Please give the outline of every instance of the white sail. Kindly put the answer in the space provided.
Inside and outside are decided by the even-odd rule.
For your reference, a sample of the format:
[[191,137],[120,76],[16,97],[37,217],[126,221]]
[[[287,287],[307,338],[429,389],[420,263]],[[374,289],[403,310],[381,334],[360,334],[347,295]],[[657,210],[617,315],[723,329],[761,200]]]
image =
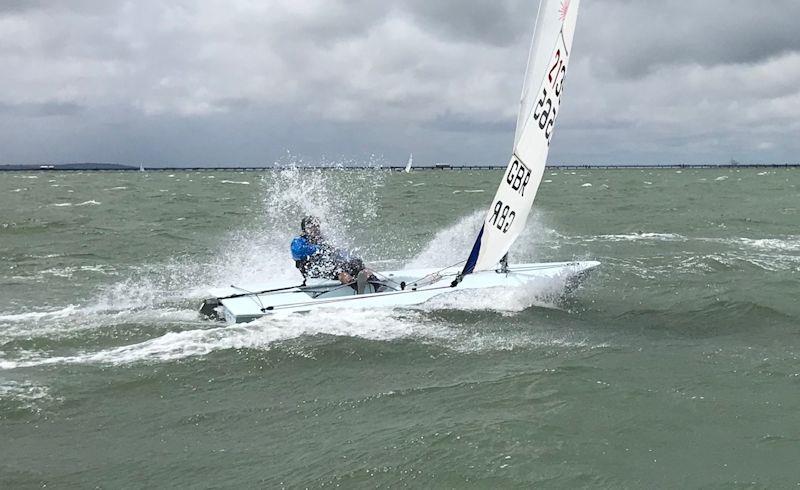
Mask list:
[[564,81],[571,54],[572,44],[580,0],[541,0],[525,77],[512,156],[465,267],[461,276],[477,270],[493,269],[506,254],[525,226],[534,198],[543,175],[553,129],[560,107]]
[[406,172],[404,173],[410,173],[413,163],[413,152],[410,156],[404,171]]

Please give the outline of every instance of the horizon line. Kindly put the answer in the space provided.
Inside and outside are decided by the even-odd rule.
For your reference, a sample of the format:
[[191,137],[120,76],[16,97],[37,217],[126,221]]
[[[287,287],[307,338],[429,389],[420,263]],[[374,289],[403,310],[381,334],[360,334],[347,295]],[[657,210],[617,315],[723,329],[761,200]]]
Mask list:
[[[398,171],[405,169],[406,164],[372,165],[345,165],[341,164],[315,165],[283,165],[279,164],[263,165],[200,165],[178,166],[139,166],[115,163],[90,163],[39,164],[0,164],[0,171],[157,171],[243,171],[280,170],[294,168],[305,170],[317,169],[368,170],[368,169]],[[728,163],[704,163],[630,164],[548,164],[545,168],[560,169],[614,169],[618,168],[643,169],[720,168],[793,168],[800,167],[800,163],[741,163],[735,161]],[[418,170],[498,170],[506,168],[505,165],[471,164],[458,164],[439,163],[414,165],[413,169]]]

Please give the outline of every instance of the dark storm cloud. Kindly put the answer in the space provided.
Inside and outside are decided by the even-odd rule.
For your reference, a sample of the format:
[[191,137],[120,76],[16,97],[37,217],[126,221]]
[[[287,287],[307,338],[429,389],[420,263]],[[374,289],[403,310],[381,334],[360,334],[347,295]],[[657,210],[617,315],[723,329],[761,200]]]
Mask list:
[[601,64],[624,76],[640,76],[660,66],[697,63],[706,66],[736,63],[752,63],[800,49],[798,22],[800,18],[800,2],[793,0],[778,0],[758,3],[742,0],[718,0],[698,2],[643,0],[607,0],[595,2],[584,2],[581,23],[590,23],[592,27],[582,31],[575,42]]
[[[412,0],[402,4],[396,4],[396,9],[407,12],[420,22],[422,28],[435,32],[441,36],[462,42],[473,43],[486,43],[497,46],[507,46],[528,35],[531,28],[531,17],[536,11],[535,2],[526,2],[519,0],[507,0],[488,2],[481,0],[442,0],[438,1]],[[518,15],[523,12],[527,15]]]
[[[521,82],[537,3],[523,0],[460,0],[377,2],[372,0],[160,1],[83,0],[0,2],[0,138],[0,161],[105,160],[186,163],[238,162],[261,163],[279,158],[286,149],[313,157],[322,154],[361,157],[377,153],[399,162],[412,150],[419,161],[505,162],[510,147]],[[800,108],[800,36],[795,25],[800,15],[800,1],[782,0],[760,3],[739,0],[710,0],[702,2],[639,0],[583,0],[566,96],[551,153],[551,161],[648,162],[788,159],[800,151],[796,138]]]
[[70,116],[77,115],[84,111],[84,107],[78,104],[69,102],[65,102],[49,101],[51,102],[11,104],[0,103],[0,114],[6,114],[14,116],[37,117],[62,116]]
[[45,2],[32,0],[6,0],[0,3],[0,14],[12,12],[17,13],[41,8]]

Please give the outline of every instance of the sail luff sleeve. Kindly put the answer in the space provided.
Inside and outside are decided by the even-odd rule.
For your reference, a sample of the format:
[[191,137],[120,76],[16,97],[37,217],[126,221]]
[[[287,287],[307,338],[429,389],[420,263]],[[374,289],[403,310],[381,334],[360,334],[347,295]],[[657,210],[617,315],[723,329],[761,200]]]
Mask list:
[[481,243],[482,238],[485,226],[482,226],[477,238],[474,244],[469,257],[461,274],[462,277],[466,275],[471,274],[474,270],[480,253]]

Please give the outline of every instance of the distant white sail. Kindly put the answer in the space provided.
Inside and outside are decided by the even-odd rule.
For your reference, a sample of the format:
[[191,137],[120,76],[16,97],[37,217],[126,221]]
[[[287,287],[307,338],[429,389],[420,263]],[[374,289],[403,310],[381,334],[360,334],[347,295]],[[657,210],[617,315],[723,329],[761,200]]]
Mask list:
[[413,163],[413,152],[410,156],[404,171],[406,172],[404,173],[410,173]]
[[543,175],[555,121],[559,112],[565,77],[572,50],[572,44],[580,0],[542,0],[540,4],[524,82],[512,156],[462,274],[468,274],[476,270],[493,269],[506,254],[525,226],[532,204]]

